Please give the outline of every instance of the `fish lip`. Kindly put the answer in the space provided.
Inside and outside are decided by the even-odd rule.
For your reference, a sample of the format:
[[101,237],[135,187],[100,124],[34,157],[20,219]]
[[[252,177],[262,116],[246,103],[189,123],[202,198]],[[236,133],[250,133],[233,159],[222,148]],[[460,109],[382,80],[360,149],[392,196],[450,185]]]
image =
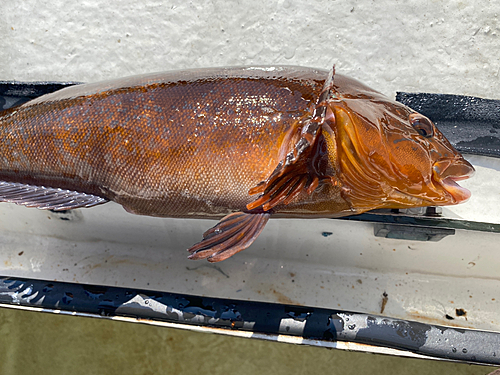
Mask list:
[[471,196],[471,192],[467,189],[459,185],[457,182],[465,180],[471,177],[475,174],[475,170],[471,164],[461,157],[460,159],[442,160],[433,164],[433,178],[438,184],[442,186],[444,190],[450,194],[454,201],[452,204],[462,203],[468,200]]
[[441,184],[446,191],[451,195],[457,204],[459,203],[466,202],[471,196],[471,192],[467,189],[462,187],[456,183],[457,179],[450,177],[448,177],[441,180]]

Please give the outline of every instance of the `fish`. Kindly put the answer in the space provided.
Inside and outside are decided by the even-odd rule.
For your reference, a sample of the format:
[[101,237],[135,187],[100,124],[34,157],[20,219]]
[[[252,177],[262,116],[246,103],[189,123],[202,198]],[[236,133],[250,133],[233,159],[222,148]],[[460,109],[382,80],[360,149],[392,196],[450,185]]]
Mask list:
[[57,211],[88,207],[114,201],[130,213],[160,217],[218,219],[218,223],[203,234],[202,240],[188,249],[190,259],[206,259],[210,262],[222,261],[247,248],[256,240],[270,218],[332,218],[362,213],[374,209],[452,205],[466,201],[472,194],[456,182],[472,177],[474,170],[428,118],[353,79],[330,70],[288,66],[254,66],[184,70],[156,73],[68,87],[40,97],[0,113],[0,201]]

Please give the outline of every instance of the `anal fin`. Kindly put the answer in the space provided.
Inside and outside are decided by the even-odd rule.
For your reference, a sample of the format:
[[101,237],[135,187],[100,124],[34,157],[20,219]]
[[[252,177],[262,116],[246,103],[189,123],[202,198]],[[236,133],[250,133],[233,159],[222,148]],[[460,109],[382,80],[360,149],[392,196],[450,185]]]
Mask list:
[[192,246],[188,250],[191,254],[188,258],[195,260],[202,259],[206,259],[210,262],[218,262],[226,259],[250,246],[263,230],[271,214],[267,212],[259,212],[255,213],[249,212],[237,212],[226,216],[220,220],[218,224],[204,233],[202,241]]
[[108,200],[104,198],[90,194],[69,190],[18,183],[0,181],[0,202],[7,202],[30,207],[35,207],[41,209],[49,209],[57,211],[67,210],[76,208],[89,207],[108,202]]

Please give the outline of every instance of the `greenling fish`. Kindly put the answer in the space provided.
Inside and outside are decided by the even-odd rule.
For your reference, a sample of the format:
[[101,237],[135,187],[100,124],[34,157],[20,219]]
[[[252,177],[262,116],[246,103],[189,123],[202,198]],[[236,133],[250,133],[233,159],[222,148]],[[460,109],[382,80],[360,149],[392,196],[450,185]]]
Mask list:
[[168,72],[69,87],[0,113],[0,200],[43,209],[66,210],[114,201],[132,213],[151,216],[220,219],[219,223],[202,235],[204,239],[189,249],[191,259],[207,259],[211,262],[221,261],[250,246],[259,235],[271,216],[285,218],[329,218],[355,214],[374,209],[456,204],[468,200],[470,193],[455,182],[471,177],[475,170],[451,145],[428,118],[350,78],[327,71],[300,67],[261,66],[256,67],[222,68]]

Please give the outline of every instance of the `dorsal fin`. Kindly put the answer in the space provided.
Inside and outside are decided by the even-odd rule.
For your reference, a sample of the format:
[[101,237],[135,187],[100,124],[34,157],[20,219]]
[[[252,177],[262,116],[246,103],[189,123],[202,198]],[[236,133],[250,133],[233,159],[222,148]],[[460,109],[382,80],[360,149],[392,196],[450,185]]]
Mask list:
[[336,67],[333,67],[324,83],[323,88],[317,100],[313,113],[300,120],[290,129],[281,146],[280,155],[285,155],[273,172],[266,180],[249,190],[249,195],[261,194],[258,199],[247,205],[247,209],[251,210],[261,207],[265,212],[280,204],[288,204],[304,190],[310,195],[319,185],[322,181],[334,181],[333,176],[325,176],[318,170],[317,165],[322,143],[324,139],[322,133],[324,124],[328,122],[331,128],[335,123],[335,117],[328,105],[328,101],[333,95],[333,81]]
[[41,209],[49,209],[59,211],[85,207],[89,207],[108,202],[108,200],[104,198],[90,194],[83,193],[75,191],[56,188],[51,188],[26,184],[0,181],[0,201],[14,203],[30,207],[35,207]]

